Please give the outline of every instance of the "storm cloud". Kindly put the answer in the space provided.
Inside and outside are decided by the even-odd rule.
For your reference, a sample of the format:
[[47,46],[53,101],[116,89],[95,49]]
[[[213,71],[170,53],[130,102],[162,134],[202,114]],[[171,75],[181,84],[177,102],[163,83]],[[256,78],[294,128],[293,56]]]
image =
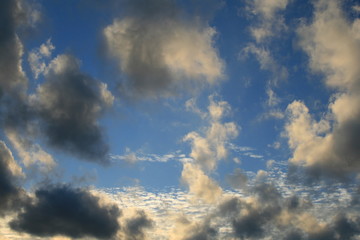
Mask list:
[[41,188],[35,191],[35,198],[31,201],[25,204],[23,211],[18,214],[17,218],[11,221],[9,226],[16,231],[25,232],[39,237],[62,235],[75,238],[84,237],[94,237],[100,239],[108,239],[114,236],[120,228],[118,218],[121,213],[119,209],[116,205],[102,205],[99,198],[93,195],[86,190],[78,188],[73,188],[68,185],[54,185]]

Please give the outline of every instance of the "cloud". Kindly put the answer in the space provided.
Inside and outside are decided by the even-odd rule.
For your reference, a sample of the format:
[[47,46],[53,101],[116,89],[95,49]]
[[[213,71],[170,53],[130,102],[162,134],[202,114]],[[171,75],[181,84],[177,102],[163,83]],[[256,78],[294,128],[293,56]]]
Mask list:
[[[273,57],[271,53],[268,49],[263,46],[257,46],[254,44],[250,43],[243,49],[242,50],[239,55],[240,59],[245,59],[249,54],[253,54],[256,58],[259,63],[262,70],[266,70],[271,72],[273,76],[272,78],[271,84],[276,86],[281,80],[286,80],[288,77],[288,73],[287,69],[283,66],[279,65]],[[275,97],[271,88],[267,88],[267,93],[270,101],[275,99],[271,99],[271,97]],[[278,102],[270,102],[268,101],[267,103],[273,104]],[[272,93],[270,92],[268,91],[272,91]],[[272,106],[274,105],[269,105]]]
[[217,201],[221,197],[222,193],[222,189],[217,185],[217,183],[206,175],[204,173],[198,166],[190,163],[185,163],[183,169],[181,176],[181,180],[189,186],[189,192],[195,195],[199,199],[203,200],[204,202],[213,203]]
[[282,29],[286,28],[283,17],[279,13],[280,11],[285,10],[290,0],[256,0],[254,1],[249,1],[247,9],[258,18],[258,24],[250,28],[250,32],[257,42],[263,42],[270,37],[274,36],[275,34],[280,32]]
[[29,167],[35,165],[39,167],[42,172],[48,172],[55,168],[56,163],[51,155],[43,150],[41,146],[37,144],[32,143],[31,141],[27,139],[22,137],[13,130],[7,129],[6,134],[12,145],[17,151],[25,166],[25,167]]
[[215,169],[218,161],[227,157],[228,153],[225,144],[231,139],[237,137],[238,133],[238,129],[237,125],[233,122],[221,123],[222,118],[228,114],[231,110],[231,109],[228,103],[224,101],[215,101],[213,94],[209,98],[210,103],[208,109],[207,117],[210,125],[206,128],[204,136],[202,136],[196,132],[190,132],[184,137],[184,141],[191,141],[191,151],[190,155],[195,161],[198,164],[204,169],[210,171]]
[[35,79],[37,79],[38,78],[40,74],[42,74],[46,71],[47,65],[45,62],[45,60],[51,57],[51,54],[55,47],[51,42],[51,39],[49,39],[38,48],[36,48],[31,51],[30,52],[28,56],[28,61],[30,65],[30,67],[34,75]]
[[243,189],[247,187],[247,183],[248,179],[246,175],[241,169],[237,168],[236,168],[233,173],[227,176],[227,180],[231,187],[235,189]]
[[122,230],[123,234],[121,239],[130,240],[140,240],[147,239],[145,232],[144,233],[145,229],[149,229],[153,227],[153,222],[145,212],[145,211],[141,210],[137,210],[134,214],[130,215],[131,214],[126,214],[126,218],[123,221],[123,226]]
[[20,207],[26,196],[24,190],[19,187],[19,181],[24,175],[19,165],[15,161],[11,152],[3,141],[0,141],[0,216],[3,216],[11,211],[16,210]]
[[356,63],[360,61],[360,37],[357,30],[360,24],[360,19],[354,19],[351,23],[346,17],[340,6],[340,2],[336,0],[327,1],[321,0],[316,2],[315,7],[315,14],[312,22],[308,25],[303,25],[297,30],[300,38],[300,45],[308,55],[310,59],[309,65],[313,71],[321,73],[325,75],[325,81],[328,86],[348,90],[354,89],[359,90],[359,79],[360,71]]
[[108,108],[112,105],[114,98],[111,93],[107,90],[107,85],[96,80],[80,71],[80,66],[79,61],[70,55],[60,55],[52,60],[45,74],[46,81],[36,89],[36,93],[30,96],[30,104],[41,121],[40,125],[48,143],[52,146],[79,156],[86,160],[107,163],[108,146],[105,142],[103,132],[98,124],[97,120],[104,112]]
[[120,70],[126,75],[126,79],[121,86],[127,94],[138,97],[142,96],[155,97],[176,95],[180,90],[191,91],[204,85],[213,85],[223,78],[223,64],[214,45],[214,38],[217,31],[195,17],[185,15],[173,1],[163,0],[154,0],[150,3],[139,0],[130,2],[125,9],[125,16],[115,19],[113,23],[105,28],[103,32],[107,48],[108,54],[118,61]]
[[318,1],[315,5],[315,13],[313,21],[309,24],[301,26],[298,30],[300,45],[309,56],[310,61],[309,65],[312,71],[324,74],[326,85],[338,91],[332,97],[329,104],[329,113],[318,121],[313,120],[307,107],[301,102],[295,101],[288,106],[288,122],[285,128],[289,141],[289,145],[294,151],[293,156],[290,160],[296,167],[301,166],[312,176],[318,178],[324,176],[330,178],[334,177],[343,179],[352,176],[360,171],[360,165],[358,160],[360,156],[359,146],[360,126],[360,101],[359,94],[360,72],[356,63],[360,61],[360,38],[354,29],[360,23],[358,18],[351,22],[345,18],[338,1],[333,0],[329,1]]
[[16,32],[17,28],[24,23],[23,16],[25,9],[21,8],[21,1],[13,0],[5,0],[0,2],[0,23],[1,21],[0,30],[0,98],[5,93],[11,93],[13,94],[26,89],[27,80],[21,66],[21,58],[23,54],[23,46]]
[[54,185],[41,188],[35,191],[35,197],[32,201],[25,204],[24,208],[15,219],[10,222],[11,228],[16,231],[29,233],[35,236],[45,237],[50,236],[62,235],[74,238],[85,237],[94,237],[100,239],[108,239],[114,236],[120,228],[118,221],[120,215],[120,211],[116,205],[101,205],[99,197],[95,196],[83,189],[73,188],[68,185]]

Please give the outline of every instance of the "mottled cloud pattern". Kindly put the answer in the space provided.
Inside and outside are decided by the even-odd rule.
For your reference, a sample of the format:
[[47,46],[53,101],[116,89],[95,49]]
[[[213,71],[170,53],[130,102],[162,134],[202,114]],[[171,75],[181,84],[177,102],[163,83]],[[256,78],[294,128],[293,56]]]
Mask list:
[[[0,0],[0,236],[4,240],[22,239],[67,240],[72,239],[173,240],[247,240],[268,239],[291,240],[360,240],[360,67],[360,7],[351,1],[329,0],[304,1],[300,4],[289,0],[256,0],[207,2],[167,0],[80,1],[70,7],[69,16],[74,12],[82,14],[70,20],[75,26],[70,26],[64,21],[63,31],[69,31],[69,39],[57,33],[50,36],[47,28],[57,27],[62,16],[44,16],[53,3],[35,0]],[[109,175],[90,186],[83,186],[79,172],[89,175],[90,168],[95,175]],[[158,181],[162,187],[174,180],[179,184],[169,190],[159,191],[137,185],[145,181],[148,187]],[[237,81],[247,74],[259,79],[261,86],[244,86]],[[76,36],[70,34],[83,16],[90,28]],[[323,87],[326,91],[311,99],[304,97],[307,85],[316,91]],[[123,179],[130,176],[136,187],[119,190]],[[94,16],[91,7],[83,8],[89,4],[103,7],[104,13]],[[309,12],[304,14],[291,12],[297,3]],[[247,55],[254,55],[259,65],[249,67]],[[229,18],[240,24],[238,31],[246,35],[234,33]],[[166,153],[150,153],[156,144]],[[37,27],[40,21],[50,22],[43,30]],[[301,82],[302,75],[309,78],[323,81]],[[91,47],[102,53],[89,53]],[[287,80],[287,87],[280,84],[280,80]],[[255,119],[265,106],[267,111]],[[87,34],[94,38],[85,43]],[[124,165],[115,160],[121,160],[131,164]],[[84,161],[72,163],[73,158]],[[240,145],[248,141],[254,145]],[[119,149],[126,149],[122,155]],[[227,78],[226,84],[219,86]]]

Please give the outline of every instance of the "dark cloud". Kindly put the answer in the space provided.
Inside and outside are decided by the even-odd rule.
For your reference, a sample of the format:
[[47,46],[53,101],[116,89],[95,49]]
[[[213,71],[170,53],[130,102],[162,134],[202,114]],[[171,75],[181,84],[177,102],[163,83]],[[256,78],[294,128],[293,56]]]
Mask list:
[[94,237],[100,239],[109,239],[115,235],[120,228],[118,221],[120,215],[120,211],[116,205],[104,205],[100,204],[100,199],[83,189],[78,188],[74,189],[67,185],[56,185],[54,186],[49,186],[39,189],[35,193],[35,199],[25,205],[23,211],[18,214],[17,218],[10,222],[10,227],[16,231],[29,233],[29,234],[42,237],[48,236],[63,235],[74,238],[85,237]]
[[18,186],[18,180],[21,169],[18,166],[13,158],[12,154],[3,141],[0,141],[0,216],[4,215],[9,212],[18,208],[26,198],[25,191]]
[[40,124],[49,144],[61,150],[64,150],[79,156],[86,160],[104,163],[108,163],[108,146],[105,141],[103,132],[98,124],[97,120],[104,111],[104,109],[112,104],[112,96],[106,88],[106,85],[100,83],[94,79],[80,71],[78,60],[70,55],[60,55],[51,62],[48,71],[45,76],[47,81],[37,88],[36,95],[32,96],[31,103],[32,106],[40,117]]
[[21,13],[22,10],[19,7],[19,1],[13,0],[2,0],[0,3],[0,97],[5,93],[16,93],[20,89],[25,87],[27,82],[24,74],[21,69],[22,45],[16,33],[16,30],[22,20]]
[[144,211],[137,211],[137,213],[135,217],[126,220],[125,229],[124,229],[126,237],[127,240],[140,240],[145,239],[145,235],[144,230],[153,227],[153,221],[148,217]]
[[196,230],[194,228],[193,231],[195,230],[195,232],[189,237],[188,237],[183,240],[213,240],[217,239],[217,235],[218,233],[217,229],[216,229],[212,227],[207,224],[200,225]]

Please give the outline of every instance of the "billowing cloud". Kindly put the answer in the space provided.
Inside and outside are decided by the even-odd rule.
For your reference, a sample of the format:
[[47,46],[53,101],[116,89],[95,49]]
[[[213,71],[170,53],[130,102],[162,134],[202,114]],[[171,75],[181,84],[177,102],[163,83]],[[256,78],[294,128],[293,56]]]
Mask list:
[[46,80],[42,85],[38,86],[36,93],[30,97],[30,104],[41,120],[41,126],[48,143],[56,148],[70,152],[90,161],[108,162],[107,155],[108,147],[104,139],[103,133],[96,120],[101,116],[105,109],[111,106],[114,100],[113,96],[107,89],[107,85],[96,80],[80,71],[79,61],[70,55],[59,55],[50,63],[45,75]]
[[357,64],[360,60],[360,37],[359,33],[360,23],[360,19],[357,18],[352,21],[348,20],[341,8],[340,1],[334,0],[327,1],[322,0],[315,2],[315,13],[313,21],[308,25],[303,25],[297,30],[300,37],[300,45],[309,56],[310,60],[309,65],[313,71],[321,73],[325,75],[325,81],[328,86],[335,87],[344,90],[359,89],[359,82],[360,70]]
[[228,141],[238,136],[238,127],[234,122],[230,122],[222,123],[222,119],[231,111],[231,109],[228,103],[224,101],[216,101],[213,95],[209,96],[210,103],[208,109],[207,117],[210,125],[206,129],[204,136],[203,136],[196,132],[190,132],[184,137],[184,141],[191,141],[191,151],[190,155],[195,161],[198,164],[204,169],[210,171],[215,169],[219,160],[227,158],[228,152],[225,146]]
[[144,96],[156,97],[160,95],[167,96],[177,94],[179,89],[188,91],[192,91],[196,88],[205,84],[213,84],[223,77],[223,64],[214,45],[214,37],[217,31],[197,18],[186,16],[180,11],[173,1],[165,0],[152,0],[151,3],[138,0],[129,2],[127,10],[129,14],[114,20],[113,24],[106,27],[103,31],[109,55],[118,60],[120,69],[126,76],[126,81],[122,83],[121,88],[136,96]]
[[52,186],[47,186],[36,190],[34,199],[26,204],[23,209],[14,220],[10,222],[10,227],[16,231],[28,233],[35,236],[45,237],[62,235],[74,238],[85,237],[94,237],[100,239],[109,239],[114,236],[120,228],[118,221],[121,212],[116,205],[105,205],[101,204],[100,199],[84,189],[73,188],[67,185],[56,185]]
[[14,210],[19,207],[22,202],[25,198],[25,192],[18,186],[19,182],[19,178],[23,177],[22,171],[15,161],[11,152],[3,141],[0,141],[0,216],[2,216],[9,212],[9,211]]
[[295,151],[290,161],[296,166],[304,166],[312,176],[323,176],[343,178],[360,172],[360,164],[358,160],[360,156],[359,146],[360,126],[360,102],[359,93],[360,73],[357,63],[360,59],[360,38],[356,30],[360,22],[358,18],[351,22],[346,19],[340,7],[340,2],[335,0],[327,1],[316,1],[314,20],[308,25],[304,25],[299,28],[300,44],[309,56],[310,60],[310,67],[313,71],[322,73],[325,77],[326,84],[338,91],[332,98],[329,105],[329,113],[318,121],[314,120],[311,116],[308,109],[302,102],[296,101],[288,106],[288,122],[286,129],[290,147]]

